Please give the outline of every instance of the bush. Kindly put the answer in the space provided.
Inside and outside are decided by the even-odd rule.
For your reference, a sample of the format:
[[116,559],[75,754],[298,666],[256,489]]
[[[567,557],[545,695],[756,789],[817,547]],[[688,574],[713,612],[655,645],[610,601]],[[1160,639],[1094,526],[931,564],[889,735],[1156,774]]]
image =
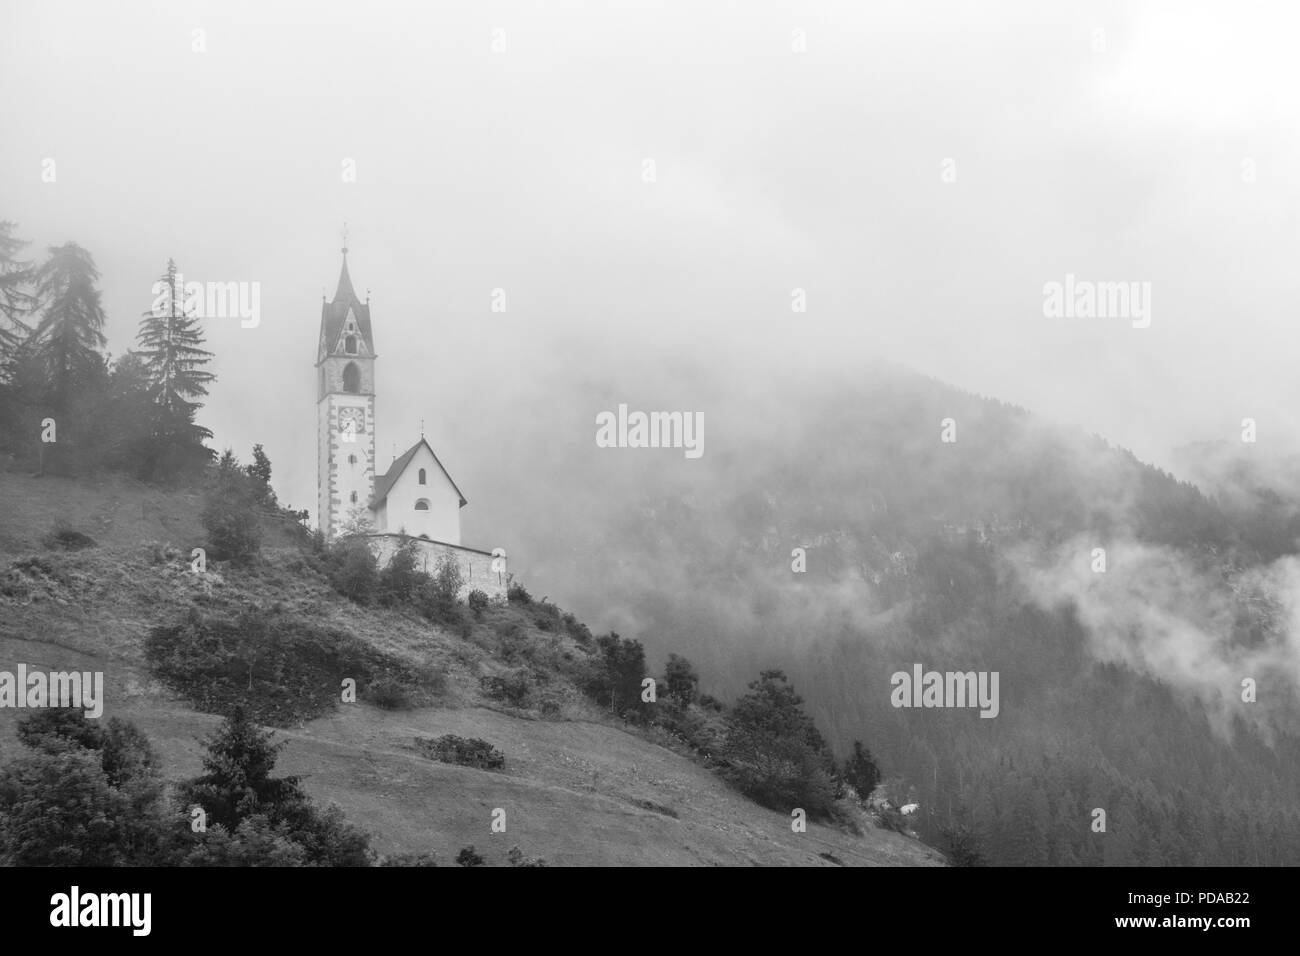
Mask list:
[[284,823],[274,824],[265,815],[253,815],[240,822],[232,832],[222,825],[215,825],[204,833],[194,834],[180,864],[189,867],[302,867],[308,865],[308,854],[304,847],[294,841],[290,827]]
[[534,624],[540,630],[546,632],[558,631],[562,625],[559,608],[544,599],[540,602],[536,602],[531,605]]
[[427,682],[439,680],[441,676],[417,665],[386,655],[342,630],[312,627],[291,615],[248,609],[236,619],[208,619],[194,609],[177,625],[153,628],[145,642],[145,656],[154,674],[175,692],[185,695],[196,708],[210,713],[231,714],[236,706],[245,706],[258,722],[286,726],[332,711],[339,704],[342,679],[351,678],[368,691],[385,680],[399,684],[408,697],[417,698]]
[[523,708],[529,706],[532,693],[532,682],[527,672],[522,670],[515,670],[502,675],[489,675],[481,677],[479,681],[481,689],[486,696],[493,700],[502,701],[516,707]]
[[383,867],[437,867],[436,855],[429,853],[416,854],[411,853],[403,853],[383,858],[379,865]]
[[341,594],[359,604],[366,605],[373,603],[379,588],[380,579],[376,559],[365,539],[360,537],[342,538],[329,548],[327,554],[327,576],[332,586]]
[[418,749],[427,757],[441,762],[487,770],[504,769],[505,755],[488,742],[477,738],[464,738],[449,734],[435,739],[431,738],[416,737],[415,741]]
[[403,710],[411,708],[411,701],[408,689],[399,681],[391,677],[385,677],[381,678],[370,685],[365,696],[369,701],[382,709],[389,710]]
[[588,627],[577,619],[575,615],[566,612],[562,617],[562,622],[566,630],[580,645],[587,646],[592,642],[593,637]]
[[256,511],[258,498],[256,489],[228,449],[214,472],[202,514],[202,522],[208,533],[208,555],[217,560],[229,560],[241,564],[250,564],[260,550],[261,532]]
[[395,552],[389,562],[378,575],[378,591],[380,603],[389,606],[413,603],[423,580],[428,576],[418,569],[418,559],[417,546],[414,539],[407,539]]
[[162,780],[156,771],[157,756],[137,727],[113,717],[106,725],[88,719],[77,708],[50,708],[21,721],[17,728],[20,741],[36,753],[13,760],[0,771],[0,864],[36,866],[62,865],[77,866],[149,865],[166,862],[166,810]]
[[532,597],[523,585],[511,583],[508,587],[507,592],[507,598],[510,603],[515,603],[526,606],[533,603]]
[[670,654],[666,666],[664,680],[667,695],[673,703],[681,708],[694,702],[698,695],[698,675],[689,660],[676,654]]
[[878,825],[884,829],[903,834],[907,834],[910,828],[908,818],[892,806],[878,810]]
[[511,848],[508,852],[507,858],[511,867],[546,867],[545,860],[538,858],[526,857],[517,845]]
[[464,867],[476,867],[485,865],[485,861],[483,857],[475,852],[473,845],[460,849],[455,861],[457,865]]
[[73,551],[97,546],[97,542],[89,536],[60,523],[44,540],[45,547]]
[[416,602],[421,614],[432,622],[455,630],[467,637],[467,623],[463,608],[458,599],[459,591],[463,585],[463,576],[457,563],[450,556],[442,555],[433,576],[425,576],[418,590]]
[[490,605],[490,600],[487,594],[479,589],[474,589],[469,594],[467,600],[468,605],[475,618],[481,617],[482,612]]

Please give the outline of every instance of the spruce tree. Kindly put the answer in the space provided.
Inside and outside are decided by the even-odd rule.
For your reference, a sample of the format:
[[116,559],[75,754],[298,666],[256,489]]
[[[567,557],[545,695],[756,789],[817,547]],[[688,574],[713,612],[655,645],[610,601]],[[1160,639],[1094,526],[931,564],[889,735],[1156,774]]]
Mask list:
[[28,289],[34,278],[34,272],[29,262],[18,260],[17,253],[28,243],[13,236],[16,223],[0,220],[0,356],[7,360],[13,357],[19,347],[27,338],[31,331],[24,318],[34,309],[35,299]]
[[139,351],[147,370],[150,394],[159,411],[158,437],[193,441],[197,444],[211,437],[210,431],[194,422],[194,416],[201,404],[197,399],[207,395],[207,385],[216,377],[204,368],[211,360],[212,353],[202,348],[204,341],[198,318],[185,307],[183,289],[178,287],[178,273],[174,260],[169,259],[165,274],[157,281],[162,288],[154,307],[143,314],[138,335]]
[[99,274],[90,253],[75,243],[70,242],[49,249],[50,257],[36,272],[36,296],[42,305],[41,317],[31,337],[36,358],[46,377],[49,403],[59,412],[68,411],[76,394],[103,372],[104,363],[99,351],[106,343],[103,332],[104,316],[99,292],[95,287]]

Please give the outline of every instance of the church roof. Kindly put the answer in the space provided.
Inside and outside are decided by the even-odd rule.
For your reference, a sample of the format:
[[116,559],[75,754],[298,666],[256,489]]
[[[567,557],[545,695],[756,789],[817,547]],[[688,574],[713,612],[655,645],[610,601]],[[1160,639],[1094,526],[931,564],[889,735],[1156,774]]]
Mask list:
[[427,449],[442,472],[458,495],[460,506],[464,507],[468,502],[423,436],[419,441],[409,449],[393,463],[385,474],[376,480],[374,495],[370,507],[375,510],[386,498],[388,493],[422,446]]
[[358,328],[366,348],[366,354],[372,357],[375,355],[369,305],[360,301],[355,293],[348,270],[345,247],[341,272],[333,301],[322,304],[322,311],[318,361],[334,351],[342,334],[349,310],[355,314]]

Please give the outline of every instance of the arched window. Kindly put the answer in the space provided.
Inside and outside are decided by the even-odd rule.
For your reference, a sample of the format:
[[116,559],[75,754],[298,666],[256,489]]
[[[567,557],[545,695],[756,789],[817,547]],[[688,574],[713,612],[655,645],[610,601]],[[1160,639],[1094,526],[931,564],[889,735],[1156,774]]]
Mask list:
[[345,350],[348,355],[357,355],[357,338],[353,335],[348,335],[345,340]]
[[425,485],[427,482],[426,470],[424,468],[420,468],[418,474],[418,483],[421,485]]
[[428,499],[419,499],[415,504],[415,510],[426,511],[430,510],[430,504]]
[[345,392],[352,393],[358,393],[360,390],[360,373],[359,369],[355,363],[350,363],[343,369],[343,387]]
[[350,497],[351,503],[355,504],[357,501],[357,494],[354,490]]

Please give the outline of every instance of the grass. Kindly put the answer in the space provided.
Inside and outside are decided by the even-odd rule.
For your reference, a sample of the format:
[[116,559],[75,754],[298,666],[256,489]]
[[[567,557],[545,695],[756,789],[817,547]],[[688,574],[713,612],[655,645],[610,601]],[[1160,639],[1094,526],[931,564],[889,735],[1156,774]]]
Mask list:
[[[210,561],[205,575],[190,572],[190,549],[203,543],[196,495],[151,489],[121,478],[99,483],[0,475],[0,665],[105,672],[106,714],[136,721],[156,746],[171,781],[198,774],[203,738],[217,726],[221,710],[247,689],[251,657],[254,689],[264,689],[287,745],[277,770],[301,776],[314,800],[337,803],[353,822],[373,833],[376,850],[389,855],[435,853],[448,866],[458,848],[474,843],[491,865],[505,865],[509,846],[520,845],[553,865],[832,864],[817,854],[826,851],[851,865],[934,864],[938,855],[904,836],[873,830],[861,838],[810,822],[807,834],[791,833],[788,816],[750,804],[677,746],[662,746],[649,733],[609,718],[578,690],[576,679],[587,656],[583,628],[534,603],[485,608],[469,639],[437,627],[408,610],[359,607],[340,597],[297,547],[268,545],[259,564],[244,570]],[[448,736],[489,741],[508,761],[494,772],[427,759],[410,745],[413,739]],[[400,676],[412,693],[411,707],[386,709],[367,696],[360,678],[356,705],[340,702],[341,672],[354,667],[379,685],[386,673]],[[522,707],[505,709],[482,688],[479,678],[528,673],[531,694]],[[72,551],[45,548],[43,541],[63,516],[67,527],[93,537],[98,546]],[[20,712],[0,708],[0,759],[21,753],[12,731]],[[270,622],[270,644],[255,645],[238,624],[252,610]],[[192,625],[193,647],[160,638],[150,661],[150,633]],[[508,810],[507,835],[491,834],[491,811]],[[199,674],[216,680],[217,689],[204,692]]]

